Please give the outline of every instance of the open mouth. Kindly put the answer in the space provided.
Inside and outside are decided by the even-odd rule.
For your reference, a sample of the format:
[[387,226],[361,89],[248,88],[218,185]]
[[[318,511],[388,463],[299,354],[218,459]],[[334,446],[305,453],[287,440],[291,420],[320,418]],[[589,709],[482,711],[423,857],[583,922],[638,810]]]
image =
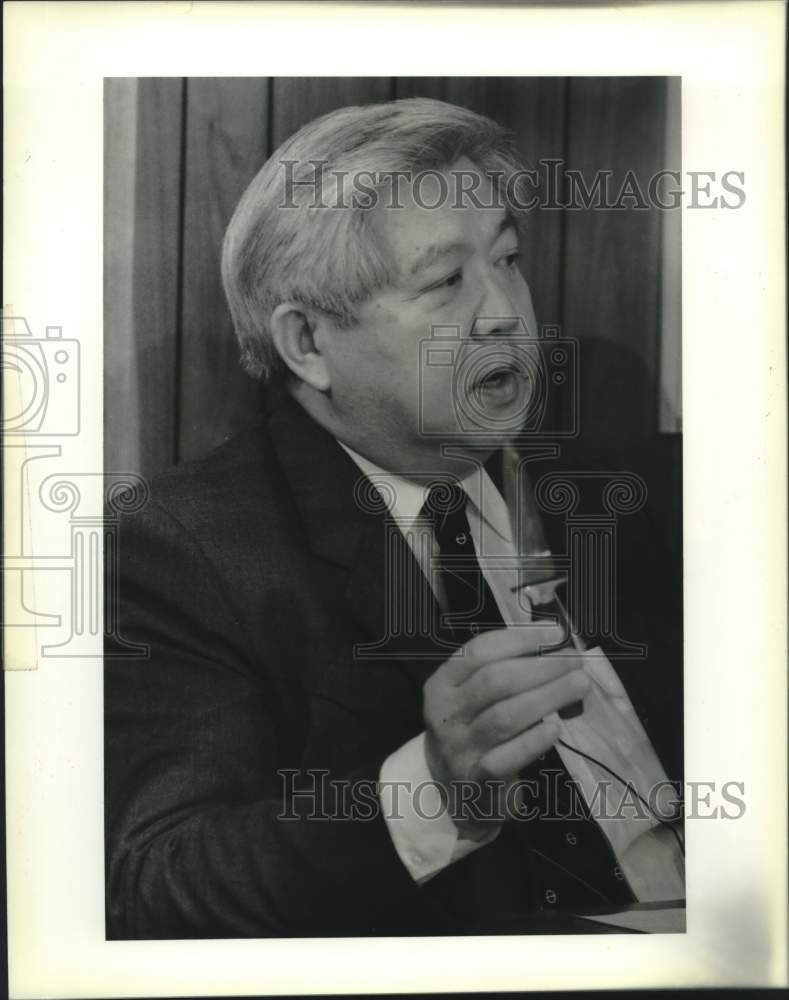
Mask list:
[[492,401],[505,402],[513,399],[521,393],[525,379],[525,374],[517,364],[508,361],[491,367],[474,381],[474,392],[481,401],[488,399]]

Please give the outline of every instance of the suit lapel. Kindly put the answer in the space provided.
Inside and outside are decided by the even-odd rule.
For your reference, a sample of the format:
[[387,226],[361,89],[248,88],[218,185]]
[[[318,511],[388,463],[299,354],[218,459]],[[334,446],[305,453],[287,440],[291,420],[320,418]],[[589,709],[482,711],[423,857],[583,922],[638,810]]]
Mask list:
[[436,600],[407,543],[379,495],[344,450],[290,396],[281,395],[271,402],[268,428],[282,469],[286,476],[311,549],[317,557],[345,570],[344,606],[364,636],[355,646],[352,655],[358,663],[379,662],[407,672],[419,685],[457,646],[440,624]]

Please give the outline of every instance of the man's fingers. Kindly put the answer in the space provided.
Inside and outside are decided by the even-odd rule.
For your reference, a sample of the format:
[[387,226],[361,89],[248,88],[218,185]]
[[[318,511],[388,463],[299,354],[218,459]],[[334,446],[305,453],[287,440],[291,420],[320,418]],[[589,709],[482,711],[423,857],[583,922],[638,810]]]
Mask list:
[[505,743],[518,735],[539,720],[566,705],[583,697],[589,687],[589,680],[583,671],[574,670],[548,683],[501,701],[483,710],[471,723],[477,745],[486,748]]
[[476,636],[454,653],[448,662],[451,676],[451,682],[457,685],[462,683],[481,667],[492,662],[527,656],[535,656],[548,649],[558,646],[566,637],[566,630],[558,625],[524,625],[522,626],[492,630]]
[[486,708],[499,702],[557,679],[571,670],[582,667],[582,659],[577,653],[570,652],[566,654],[556,653],[543,657],[524,657],[496,662],[479,667],[456,691],[465,709],[466,717],[470,720]]
[[493,748],[481,757],[477,766],[479,780],[509,779],[541,755],[547,752],[555,743],[559,734],[558,725],[554,722],[541,722],[538,726],[521,733],[514,738]]

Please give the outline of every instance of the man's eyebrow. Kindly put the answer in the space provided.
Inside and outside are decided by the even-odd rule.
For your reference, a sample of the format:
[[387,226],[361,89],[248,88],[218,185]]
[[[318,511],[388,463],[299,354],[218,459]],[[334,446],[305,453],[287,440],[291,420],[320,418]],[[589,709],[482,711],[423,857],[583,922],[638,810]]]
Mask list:
[[467,245],[461,241],[454,241],[454,242],[442,244],[438,243],[431,244],[424,248],[417,256],[409,267],[408,272],[410,276],[413,276],[422,270],[428,267],[443,257],[462,252],[467,250]]

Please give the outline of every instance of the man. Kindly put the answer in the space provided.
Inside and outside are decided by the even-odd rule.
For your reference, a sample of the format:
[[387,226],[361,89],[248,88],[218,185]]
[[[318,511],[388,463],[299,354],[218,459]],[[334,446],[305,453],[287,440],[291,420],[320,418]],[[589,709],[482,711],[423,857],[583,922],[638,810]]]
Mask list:
[[[244,194],[226,233],[222,272],[245,367],[270,385],[266,420],[205,459],[177,468],[154,484],[150,504],[121,523],[118,635],[148,647],[147,659],[125,658],[118,640],[108,642],[106,674],[108,933],[111,937],[196,937],[331,934],[469,933],[524,929],[534,912],[683,896],[682,840],[673,796],[651,795],[680,778],[676,620],[665,611],[673,596],[647,525],[637,519],[615,558],[631,600],[617,610],[634,668],[615,670],[599,646],[586,655],[567,644],[567,618],[538,610],[563,611],[556,591],[522,587],[504,460],[529,443],[522,431],[534,397],[536,323],[528,287],[517,265],[521,223],[517,161],[500,128],[486,118],[436,101],[414,100],[338,111],[307,125],[272,156]],[[528,481],[556,468],[556,450],[539,448],[528,456]],[[526,528],[538,566],[546,548],[531,495],[521,496],[532,517]],[[429,360],[424,347],[438,331],[453,332],[442,344],[444,364]]]

